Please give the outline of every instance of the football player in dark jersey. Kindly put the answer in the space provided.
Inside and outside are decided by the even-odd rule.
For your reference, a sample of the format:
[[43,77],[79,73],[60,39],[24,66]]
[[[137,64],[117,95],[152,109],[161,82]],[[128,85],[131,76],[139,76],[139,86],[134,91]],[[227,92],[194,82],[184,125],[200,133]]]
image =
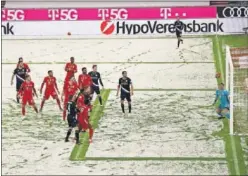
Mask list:
[[94,94],[94,91],[96,93],[99,99],[100,104],[102,107],[102,99],[100,93],[99,82],[101,85],[103,89],[104,87],[102,81],[101,76],[99,72],[97,72],[97,65],[93,65],[93,71],[89,72],[88,74],[91,76],[92,80],[92,84],[91,88],[92,90],[92,94]]
[[131,95],[133,95],[133,85],[131,80],[128,76],[127,78],[127,72],[125,71],[122,72],[122,76],[119,80],[119,82],[117,90],[117,96],[119,95],[119,91],[121,90],[121,94],[120,96],[121,100],[121,104],[122,112],[125,113],[124,102],[125,98],[128,102],[129,113],[131,113]]
[[177,48],[179,48],[180,44],[181,41],[183,45],[183,41],[181,37],[182,37],[181,34],[182,36],[182,31],[184,27],[183,21],[182,23],[179,18],[179,16],[174,24],[176,33],[176,34],[178,41]]
[[[76,127],[77,125],[77,119],[76,114],[77,116],[77,110],[76,106],[75,97],[74,98],[71,94],[69,97],[69,103],[68,101],[66,109],[67,111],[67,119],[69,128],[67,132],[66,139],[65,137],[65,142],[68,142],[69,141],[69,137],[72,131],[72,129]],[[75,131],[75,136],[77,135]]]
[[19,61],[17,67],[14,71],[11,79],[11,85],[13,85],[13,80],[15,75],[16,77],[16,89],[17,93],[16,97],[17,103],[19,103],[19,99],[18,94],[19,91],[22,83],[25,81],[25,77],[27,73],[27,69],[23,67],[25,66],[24,65],[22,61]]

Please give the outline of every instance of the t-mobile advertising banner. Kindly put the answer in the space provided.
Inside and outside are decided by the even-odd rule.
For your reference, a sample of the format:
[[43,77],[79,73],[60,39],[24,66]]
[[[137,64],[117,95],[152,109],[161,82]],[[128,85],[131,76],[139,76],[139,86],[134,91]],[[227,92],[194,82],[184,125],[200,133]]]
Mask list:
[[193,19],[214,18],[216,17],[217,11],[216,7],[156,7],[149,8],[80,8],[58,9],[2,9],[2,21],[67,21],[72,20],[70,21],[95,20],[149,20],[170,19],[174,19],[178,17],[182,19]]
[[220,18],[248,18],[248,6],[235,7],[231,7],[227,6],[228,7],[217,7],[217,11],[219,19]]

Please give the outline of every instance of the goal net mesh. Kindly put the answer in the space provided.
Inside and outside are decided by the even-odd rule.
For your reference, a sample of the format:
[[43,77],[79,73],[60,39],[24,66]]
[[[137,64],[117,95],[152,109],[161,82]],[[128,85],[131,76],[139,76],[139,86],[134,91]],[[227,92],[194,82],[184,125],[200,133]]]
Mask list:
[[248,48],[231,48],[227,46],[226,51],[226,83],[227,87],[230,91],[230,112],[231,116],[230,123],[230,133],[236,135],[248,135]]

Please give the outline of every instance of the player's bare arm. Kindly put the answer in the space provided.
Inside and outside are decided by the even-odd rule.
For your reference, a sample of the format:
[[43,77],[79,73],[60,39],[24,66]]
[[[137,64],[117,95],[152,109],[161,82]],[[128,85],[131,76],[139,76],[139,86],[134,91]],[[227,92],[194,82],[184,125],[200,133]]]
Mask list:
[[118,85],[117,88],[117,92],[116,96],[120,95],[119,94],[120,89],[120,85]]
[[58,88],[56,80],[55,81],[55,88],[58,93],[59,95],[60,93],[60,92]]
[[45,79],[44,79],[41,85],[40,92],[40,94],[42,94],[42,90],[44,86],[45,82]]
[[11,78],[11,85],[13,85],[13,82],[15,74],[13,74]]
[[63,88],[61,95],[61,101],[63,101],[64,91],[64,90]]
[[33,87],[33,91],[36,97],[38,98],[38,97],[35,87]]
[[131,95],[133,95],[133,85],[132,84],[130,85],[131,91]]

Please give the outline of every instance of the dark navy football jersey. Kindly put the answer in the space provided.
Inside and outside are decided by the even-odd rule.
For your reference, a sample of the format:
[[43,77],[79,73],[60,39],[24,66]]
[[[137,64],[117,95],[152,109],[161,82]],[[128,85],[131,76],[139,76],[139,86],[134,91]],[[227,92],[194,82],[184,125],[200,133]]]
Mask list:
[[17,75],[16,76],[17,82],[22,82],[26,79],[25,78],[27,71],[25,68],[20,68],[22,69],[19,68],[17,68],[15,69],[13,74]]
[[121,91],[126,93],[130,93],[130,86],[132,83],[131,79],[127,77],[125,78],[123,77],[119,79],[119,84],[121,88]]
[[102,82],[100,73],[98,72],[97,72],[92,71],[87,74],[90,75],[92,79],[94,87],[95,86],[99,86],[99,81],[102,87],[103,85],[103,83]]

